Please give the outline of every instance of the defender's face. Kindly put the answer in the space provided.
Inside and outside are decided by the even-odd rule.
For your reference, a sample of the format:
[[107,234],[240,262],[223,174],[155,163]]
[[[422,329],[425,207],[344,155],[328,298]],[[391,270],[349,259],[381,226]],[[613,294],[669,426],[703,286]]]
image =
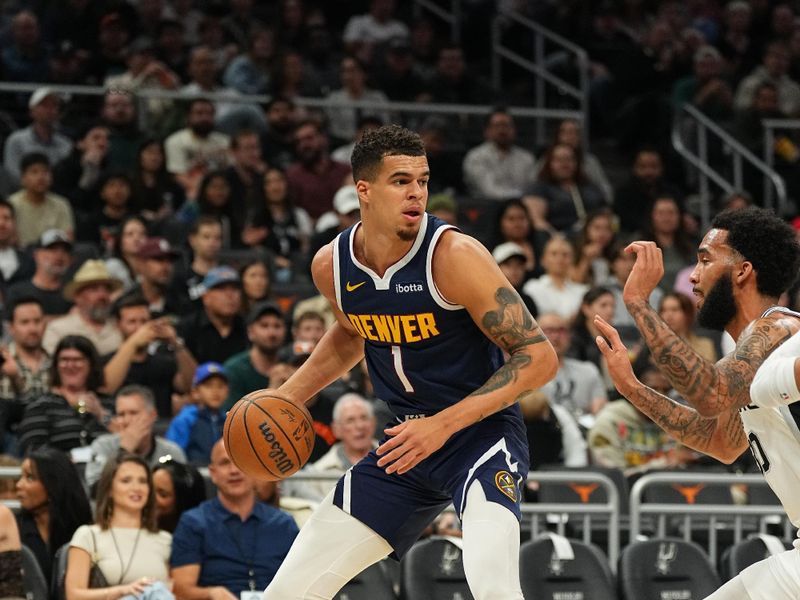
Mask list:
[[364,196],[370,213],[375,215],[377,221],[393,227],[398,237],[405,241],[414,240],[423,220],[428,198],[428,182],[430,174],[426,156],[384,156],[379,172],[372,182],[362,181]]
[[698,261],[690,276],[690,281],[693,286],[693,291],[697,299],[696,305],[698,309],[702,308],[707,295],[718,281],[730,268],[730,262],[733,257],[733,251],[727,244],[728,231],[717,229],[711,229],[704,237],[700,244],[697,254]]

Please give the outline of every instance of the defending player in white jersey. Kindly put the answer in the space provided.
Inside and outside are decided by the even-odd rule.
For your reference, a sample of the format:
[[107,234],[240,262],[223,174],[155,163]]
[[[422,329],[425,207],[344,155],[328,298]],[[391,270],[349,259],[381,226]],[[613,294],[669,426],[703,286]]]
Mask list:
[[[780,393],[786,386],[771,387],[758,381],[753,399],[749,389],[761,364],[772,370],[767,358],[800,329],[800,315],[775,307],[781,294],[789,288],[800,269],[800,248],[791,227],[768,211],[756,207],[737,211],[726,211],[717,216],[698,249],[698,262],[690,277],[698,300],[698,321],[702,326],[727,331],[736,341],[736,350],[713,365],[697,354],[688,343],[671,330],[646,300],[664,275],[662,252],[653,242],[634,242],[626,249],[638,256],[623,293],[624,301],[651,351],[656,364],[691,407],[680,404],[643,385],[634,375],[627,351],[615,329],[597,316],[594,321],[605,338],[598,337],[596,341],[608,364],[609,371],[619,392],[681,443],[730,464],[749,446],[765,474],[775,468],[775,475],[766,478],[782,501],[793,523],[800,513],[795,507],[800,497],[800,467],[796,466],[800,444],[776,404],[781,401]],[[711,595],[707,600],[787,600],[800,598],[800,550],[791,550],[752,565]],[[796,386],[791,397],[800,398]]]

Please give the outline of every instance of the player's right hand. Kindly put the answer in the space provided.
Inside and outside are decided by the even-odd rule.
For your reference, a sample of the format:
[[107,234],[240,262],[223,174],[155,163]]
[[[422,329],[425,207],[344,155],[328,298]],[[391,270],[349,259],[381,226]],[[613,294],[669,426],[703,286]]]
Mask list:
[[641,301],[647,302],[652,292],[664,276],[664,269],[662,251],[653,241],[634,241],[625,248],[626,253],[632,253],[636,255],[636,261],[626,282],[623,292],[623,299],[626,304],[630,302]]
[[622,342],[616,329],[599,316],[595,315],[594,323],[602,335],[597,337],[595,341],[606,361],[609,373],[618,390],[624,394],[623,390],[636,380],[630,360],[628,350]]

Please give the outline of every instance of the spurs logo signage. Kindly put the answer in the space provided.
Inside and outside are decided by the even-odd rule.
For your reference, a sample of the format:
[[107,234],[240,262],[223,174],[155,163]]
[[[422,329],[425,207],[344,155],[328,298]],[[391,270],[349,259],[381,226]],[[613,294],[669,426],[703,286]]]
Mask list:
[[676,559],[677,555],[677,548],[675,544],[671,542],[662,542],[659,546],[656,563],[656,568],[659,574],[664,575],[668,574],[670,569],[670,563]]

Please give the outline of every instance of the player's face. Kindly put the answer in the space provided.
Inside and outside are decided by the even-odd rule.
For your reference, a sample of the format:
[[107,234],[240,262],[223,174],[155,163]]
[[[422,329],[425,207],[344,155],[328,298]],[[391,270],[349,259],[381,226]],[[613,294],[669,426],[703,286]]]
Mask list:
[[426,156],[384,156],[379,172],[374,181],[368,182],[363,180],[358,182],[361,186],[359,192],[363,192],[362,200],[366,202],[369,213],[374,216],[375,221],[393,228],[397,237],[406,242],[415,239],[423,218],[428,198],[428,182],[430,174]]
[[737,309],[734,294],[731,269],[734,264],[735,258],[733,251],[727,244],[727,231],[712,228],[704,237],[698,250],[698,262],[690,277],[694,293],[697,298],[698,322],[701,326],[722,331],[736,315]]

